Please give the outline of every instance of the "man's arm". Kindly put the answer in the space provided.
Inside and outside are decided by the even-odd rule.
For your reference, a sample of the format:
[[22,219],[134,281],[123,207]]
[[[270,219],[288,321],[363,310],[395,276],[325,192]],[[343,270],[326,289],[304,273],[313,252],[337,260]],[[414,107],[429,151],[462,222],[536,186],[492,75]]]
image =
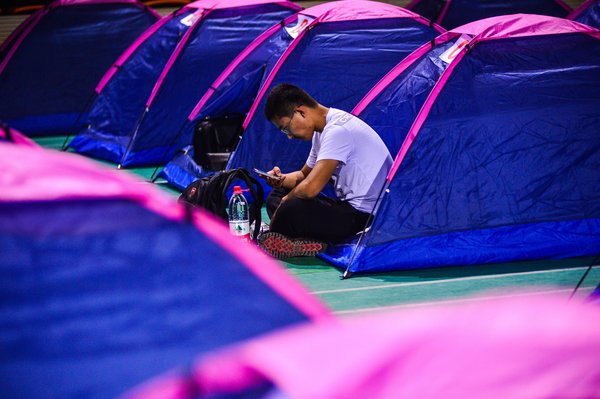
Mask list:
[[322,190],[331,178],[339,162],[336,160],[319,160],[311,171],[306,164],[300,172],[304,173],[306,167],[308,171],[303,179],[296,184],[292,190],[286,197],[294,197],[308,199],[316,197]]

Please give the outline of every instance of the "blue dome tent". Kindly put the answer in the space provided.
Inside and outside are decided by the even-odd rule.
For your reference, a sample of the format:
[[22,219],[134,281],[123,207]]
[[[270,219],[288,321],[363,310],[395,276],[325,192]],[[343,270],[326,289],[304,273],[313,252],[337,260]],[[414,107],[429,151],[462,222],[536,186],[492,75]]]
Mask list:
[[[552,17],[518,14],[487,19],[456,28],[415,52],[383,79],[358,106],[356,112],[381,130],[390,148],[398,151],[375,217],[368,231],[351,243],[330,248],[323,258],[347,270],[346,276],[356,272],[377,271],[594,255],[600,252],[600,175],[600,31],[578,23]],[[410,120],[388,117],[401,112],[407,113]]]
[[262,32],[300,9],[296,4],[285,0],[200,0],[185,6],[158,22],[124,53],[108,72],[96,88],[97,96],[78,136],[69,145],[78,152],[114,162],[126,167],[160,164],[168,159],[167,149],[172,142],[172,136],[210,85],[235,56]]
[[0,50],[0,118],[11,126],[30,136],[63,135],[74,132],[82,114],[93,98],[94,88],[102,76],[119,55],[144,31],[160,18],[155,12],[135,0],[57,0],[26,19],[5,42]]
[[2,305],[0,312],[0,391],[5,398],[114,398],[152,376],[192,362],[194,356],[282,327],[313,320],[327,320],[332,317],[325,308],[278,265],[254,247],[236,240],[222,223],[202,211],[187,209],[156,187],[115,170],[106,170],[77,155],[0,142],[0,165],[3,172],[0,181],[0,299]]
[[[393,66],[421,45],[437,36],[444,30],[410,11],[392,5],[362,0],[348,1],[326,3],[309,8],[286,20],[284,25],[274,27],[253,42],[223,73],[201,99],[178,134],[190,144],[194,126],[205,118],[225,117],[229,115],[247,115],[243,124],[244,131],[241,140],[229,159],[227,169],[242,167],[249,169],[255,167],[266,170],[276,164],[284,170],[302,167],[310,150],[308,143],[292,143],[264,118],[263,110],[267,92],[276,84],[284,82],[294,83],[304,88],[323,104],[349,110],[366,94],[367,90]],[[160,173],[176,187],[183,187],[205,172],[194,165],[188,152],[180,155]]]

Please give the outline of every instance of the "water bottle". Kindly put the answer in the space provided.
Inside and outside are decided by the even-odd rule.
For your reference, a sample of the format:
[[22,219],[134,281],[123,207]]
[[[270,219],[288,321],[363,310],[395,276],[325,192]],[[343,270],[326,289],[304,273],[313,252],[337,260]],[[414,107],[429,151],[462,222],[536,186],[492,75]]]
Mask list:
[[233,235],[238,237],[245,241],[250,241],[249,209],[248,204],[243,194],[241,186],[234,186],[234,190],[228,206],[228,212],[230,231]]

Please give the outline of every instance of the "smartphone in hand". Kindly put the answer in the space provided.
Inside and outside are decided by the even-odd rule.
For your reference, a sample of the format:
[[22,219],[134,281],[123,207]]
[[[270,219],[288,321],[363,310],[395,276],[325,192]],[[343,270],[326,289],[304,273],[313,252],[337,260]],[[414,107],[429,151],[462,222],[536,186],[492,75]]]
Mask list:
[[276,176],[263,171],[256,168],[252,169],[261,177],[265,179],[269,178],[272,179],[276,180],[280,180],[283,178],[280,176]]

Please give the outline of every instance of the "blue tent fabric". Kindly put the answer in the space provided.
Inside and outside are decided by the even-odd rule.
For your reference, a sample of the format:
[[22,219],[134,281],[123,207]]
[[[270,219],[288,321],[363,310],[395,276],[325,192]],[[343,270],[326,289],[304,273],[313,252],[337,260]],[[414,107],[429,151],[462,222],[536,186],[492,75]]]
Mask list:
[[[177,133],[183,142],[191,143],[195,124],[204,119],[209,117],[216,118],[232,115],[246,114],[250,108],[263,80],[268,74],[293,39],[285,29],[280,29],[258,45],[248,56],[243,59],[215,90],[209,101],[192,120],[186,120]],[[196,164],[193,158],[194,152],[192,146],[186,146],[175,155],[158,174],[158,178],[163,178],[173,186],[181,190],[197,179],[211,175],[214,171],[209,171]],[[295,26],[295,20],[291,25]]]
[[209,171],[205,170],[199,165],[194,162],[193,157],[193,150],[192,146],[187,146],[174,156],[172,160],[161,170],[157,177],[158,178],[163,178],[179,190],[182,191],[189,185],[199,178],[209,176],[215,173],[214,171]]
[[455,41],[448,41],[436,46],[428,43],[423,46],[430,50],[411,62],[378,96],[376,100],[371,102],[357,115],[374,129],[384,141],[391,154],[397,154],[413,122],[425,101],[441,75],[445,70],[448,64],[438,58],[453,45]]
[[301,313],[277,296],[239,264],[234,257],[225,253],[190,225],[172,223],[137,206],[120,201],[84,201],[39,205],[5,204],[1,205],[2,237],[0,245],[3,256],[1,271],[3,284],[0,296],[3,303],[0,365],[1,389],[5,397],[34,398],[61,397],[112,398],[150,377],[191,361],[197,354],[306,319]]
[[[225,115],[230,112],[230,106],[238,100],[245,101],[249,98],[253,99],[256,94],[248,90],[242,92],[244,96],[238,97],[234,83],[242,80],[247,73],[258,74],[261,54],[265,53],[262,91],[279,83],[288,82],[301,86],[322,103],[329,106],[350,110],[388,70],[419,46],[437,36],[439,32],[436,28],[426,25],[422,20],[406,17],[339,21],[316,23],[302,38],[291,52],[286,53],[286,40],[280,39],[287,34],[284,27],[271,39],[279,51],[275,51],[265,43],[250,55],[251,61],[241,63],[231,75],[225,88],[220,88],[188,125],[187,131],[203,117]],[[309,143],[291,142],[265,118],[263,110],[266,96],[257,99],[258,105],[250,120],[236,149],[230,156],[227,169],[243,167],[249,170],[255,167],[266,171],[276,164],[284,170],[299,169],[305,163],[310,147]],[[266,87],[265,83],[275,65],[283,61],[281,65]],[[299,21],[291,21],[289,26],[293,27]],[[179,185],[168,176],[168,180],[175,185]],[[310,9],[305,12],[310,16]],[[291,37],[287,41],[291,44]]]
[[594,303],[599,304],[600,304],[600,283],[589,296],[589,300]]
[[[273,68],[279,57],[289,45],[293,38],[282,28],[260,45],[236,67],[235,71],[219,86],[211,100],[201,111],[197,117],[192,120],[186,120],[177,133],[183,142],[191,143],[195,125],[201,120],[208,117],[216,118],[225,116],[245,114],[249,110],[267,71]],[[212,175],[214,171],[205,170],[193,160],[194,150],[190,144],[181,150],[159,171],[158,177],[166,180],[170,184],[180,190],[184,189],[195,180]]]
[[[171,55],[171,46],[162,45],[160,54],[155,54],[150,46],[143,46],[132,60],[124,65],[124,70],[141,69],[143,77],[138,85],[125,78],[109,84],[111,92],[101,93],[90,112],[91,117],[87,125],[70,145],[78,152],[85,153],[118,163],[125,167],[164,164],[182,145],[177,128],[182,124],[202,95],[226,65],[260,33],[293,13],[294,9],[274,3],[251,6],[218,9],[208,13],[191,27],[193,30],[185,43],[173,38],[179,52],[162,81],[156,81],[166,62],[164,55]],[[180,21],[186,19],[184,15],[176,17],[173,21],[181,29]],[[155,85],[158,91],[150,103],[150,94]],[[140,59],[150,58],[158,60],[150,64]]]
[[37,23],[30,20],[31,29],[28,34],[26,28],[20,43],[0,73],[0,118],[29,136],[42,136],[72,133],[80,121],[81,115],[93,97],[95,85],[121,52],[125,50],[144,30],[157,20],[157,16],[138,4],[130,2],[99,3],[87,2],[83,4],[73,2],[63,5],[50,5],[47,9],[40,11],[41,15]]
[[407,7],[413,11],[422,15],[448,29],[452,29],[470,22],[490,17],[518,13],[536,14],[560,17],[565,17],[570,13],[568,7],[562,1],[552,0],[452,0],[445,1],[434,0],[420,0]]
[[[177,133],[182,142],[191,143],[193,135],[194,127],[200,120],[209,117],[215,118],[233,115],[245,114],[249,110],[262,82],[290,44],[293,38],[284,29],[280,29],[270,36],[253,50],[234,70],[215,91],[209,102],[204,106],[193,120],[186,120]],[[194,151],[191,146],[186,146],[174,156],[158,174],[158,178],[163,178],[173,186],[181,190],[197,179],[211,175],[214,171],[209,171],[196,164],[193,158]]]
[[574,20],[596,28],[600,29],[600,1],[596,0],[597,1],[592,1],[582,4],[581,9],[577,9],[573,12],[574,18],[569,17]]
[[439,266],[490,263],[521,260],[596,255],[600,249],[600,181],[598,174],[600,165],[600,39],[588,34],[567,33],[558,35],[532,36],[475,42],[450,72],[446,70],[439,95],[430,103],[422,126],[415,128],[416,139],[412,142],[380,201],[380,207],[371,226],[359,245],[334,248],[324,258],[352,273]]
[[[206,214],[203,220],[172,220],[129,198],[118,196],[73,195],[69,198],[49,200],[44,197],[46,192],[39,191],[25,201],[0,199],[0,300],[0,390],[5,398],[114,398],[151,377],[192,362],[197,355],[282,327],[306,321],[315,316],[283,296],[269,283],[222,243],[197,227],[199,223],[218,226],[217,234],[226,232],[226,228],[209,221]],[[8,144],[0,144],[0,153],[17,150]],[[14,174],[4,163],[4,176],[18,176],[22,168]],[[19,155],[40,154],[43,150],[22,150]],[[59,173],[70,173],[71,163],[64,163]],[[256,269],[265,268],[270,260],[263,258]],[[142,181],[131,192],[147,190]],[[106,180],[104,189],[115,186]],[[305,304],[313,299],[306,293]]]
[[138,46],[132,55],[123,63],[94,100],[85,119],[83,128],[85,133],[75,137],[70,146],[79,152],[93,155],[102,159],[107,159],[118,163],[122,159],[130,139],[130,134],[142,114],[145,104],[161,72],[182,36],[189,27],[180,22],[194,13],[194,9],[185,8],[175,17],[171,15],[164,17],[165,21],[159,21],[160,27],[142,43]]
[[[383,75],[394,65],[422,44],[436,36],[438,32],[427,26],[410,19],[391,21],[352,21],[318,25],[309,32],[286,60],[269,87],[285,82],[293,83],[303,88],[323,104],[341,109],[350,110]],[[228,164],[229,169],[240,167],[268,170],[277,164],[284,171],[298,170],[305,164],[310,148],[310,143],[292,142],[264,117],[264,107],[267,97],[263,97]]]

